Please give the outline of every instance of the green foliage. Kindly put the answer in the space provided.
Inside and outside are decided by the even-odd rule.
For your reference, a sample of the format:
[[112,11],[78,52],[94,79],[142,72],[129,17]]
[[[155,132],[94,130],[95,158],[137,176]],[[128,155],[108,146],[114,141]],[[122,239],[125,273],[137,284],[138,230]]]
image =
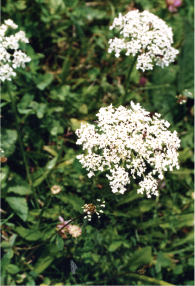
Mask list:
[[[7,161],[2,157],[1,179],[2,207],[2,238],[1,285],[110,285],[194,285],[193,276],[194,263],[193,256],[194,191],[193,180],[194,145],[193,136],[193,31],[193,4],[189,1],[184,1],[175,15],[168,11],[165,0],[105,1],[52,0],[20,1],[9,0],[2,3],[3,19],[11,19],[26,33],[30,43],[22,46],[31,60],[25,69],[18,69],[17,76],[8,84],[16,104],[19,127],[18,133],[9,95],[4,82],[2,87],[1,117],[2,121],[1,138],[2,156],[6,157]],[[116,106],[125,93],[126,77],[131,60],[126,55],[116,59],[113,54],[108,54],[108,40],[115,35],[108,27],[120,11],[123,15],[133,8],[146,9],[162,18],[173,29],[174,37],[173,46],[181,51],[176,61],[163,69],[156,66],[153,71],[143,72],[133,69],[125,106],[129,106],[130,99],[141,104],[146,110],[160,113],[171,124],[170,131],[176,130],[182,142],[179,151],[180,170],[165,173],[165,179],[159,183],[159,197],[147,199],[145,195],[137,194],[138,185],[136,181],[132,181],[124,195],[112,193],[104,172],[100,172],[94,177],[88,179],[87,172],[75,157],[84,152],[76,142],[75,130],[80,128],[81,123],[94,123],[99,108],[112,104]],[[70,224],[79,226],[82,230],[82,235],[76,238],[68,234],[66,239],[60,233],[49,239],[56,231],[60,215],[66,222],[83,214],[82,207],[85,203],[97,203],[96,199],[106,200],[105,210],[100,219],[93,215],[91,223],[81,217]],[[20,135],[32,183],[29,184],[18,135]],[[188,97],[186,105],[179,105],[176,98],[179,94]],[[77,265],[76,273],[72,275],[70,265],[71,259]],[[55,185],[60,186],[61,190],[58,194],[53,194],[50,189]],[[141,86],[139,79],[144,76],[147,80],[145,86]],[[140,268],[147,270],[145,275],[137,275]],[[32,248],[39,244],[40,248]]]

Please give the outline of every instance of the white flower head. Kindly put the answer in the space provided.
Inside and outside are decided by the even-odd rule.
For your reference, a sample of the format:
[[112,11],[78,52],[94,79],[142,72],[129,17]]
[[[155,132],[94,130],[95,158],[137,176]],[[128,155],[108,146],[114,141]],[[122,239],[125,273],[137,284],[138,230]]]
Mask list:
[[111,173],[106,175],[109,181],[113,193],[119,192],[123,195],[126,190],[126,185],[130,183],[131,178],[140,179],[140,190],[141,194],[145,190],[148,197],[152,194],[157,195],[158,180],[164,177],[163,173],[168,170],[172,171],[174,167],[179,168],[178,161],[178,154],[177,150],[180,145],[180,140],[177,135],[176,130],[172,133],[166,129],[171,125],[163,119],[159,119],[160,114],[148,112],[138,104],[131,103],[131,110],[122,106],[115,108],[111,105],[107,107],[100,108],[98,115],[97,125],[81,124],[81,129],[75,131],[78,137],[77,144],[83,145],[83,150],[87,150],[87,155],[82,154],[77,156],[82,165],[87,169],[90,175],[96,171],[108,170]]
[[[91,203],[90,204],[86,204],[82,207],[84,212],[86,213],[86,216],[84,218],[89,220],[90,222],[91,218],[91,215],[94,213],[96,213],[99,219],[100,217],[100,213],[103,213],[103,209],[102,211],[101,207],[105,207],[105,201],[102,201],[104,202],[97,204],[99,205],[95,205]],[[99,199],[96,200],[99,202],[101,202],[101,200]]]
[[[21,31],[20,31],[14,35],[11,35],[7,37],[6,38],[5,34],[8,28],[17,29],[18,27],[11,19],[7,19],[0,27],[0,80],[4,81],[7,80],[11,81],[11,76],[16,76],[16,72],[14,70],[19,67],[21,67],[25,68],[25,64],[32,60],[25,53],[20,50],[19,49],[19,41],[26,43],[28,43],[29,42],[25,35],[25,32]],[[14,51],[11,53],[7,52],[9,51],[10,49]]]
[[139,10],[135,10],[128,12],[124,17],[120,13],[118,18],[115,18],[113,23],[110,29],[117,28],[122,36],[121,38],[114,37],[116,38],[109,40],[109,48],[108,52],[110,53],[114,51],[116,57],[119,57],[122,50],[126,50],[126,55],[138,55],[136,68],[144,70],[153,70],[154,63],[159,66],[163,67],[169,65],[169,63],[174,62],[175,58],[179,51],[172,47],[171,45],[173,42],[173,36],[172,29],[166,25],[164,21],[157,16],[147,11],[139,12]]

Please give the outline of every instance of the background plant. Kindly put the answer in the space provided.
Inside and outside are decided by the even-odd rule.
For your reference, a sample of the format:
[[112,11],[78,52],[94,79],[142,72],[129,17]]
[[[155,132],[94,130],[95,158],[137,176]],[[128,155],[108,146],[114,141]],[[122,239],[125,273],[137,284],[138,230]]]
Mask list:
[[[23,49],[31,59],[26,69],[21,69],[9,85],[15,101],[19,115],[19,128],[38,204],[29,186],[22,154],[17,135],[14,115],[11,109],[11,103],[5,84],[2,85],[2,131],[2,182],[2,285],[45,285],[94,284],[99,281],[109,285],[125,284],[138,285],[151,285],[150,277],[173,284],[193,285],[193,203],[194,199],[193,184],[193,100],[190,94],[186,105],[179,105],[175,96],[180,94],[185,95],[185,89],[193,93],[193,1],[184,1],[175,14],[170,12],[164,0],[147,1],[143,0],[129,1],[83,1],[53,0],[19,1],[7,0],[2,3],[3,20],[11,19],[25,32],[30,44],[23,44]],[[170,121],[172,133],[176,129],[182,142],[179,152],[180,169],[166,174],[165,178],[159,185],[160,197],[149,199],[137,193],[137,182],[127,190],[124,195],[111,193],[107,178],[103,172],[90,179],[76,158],[82,151],[76,144],[75,130],[79,128],[81,121],[93,123],[100,108],[111,104],[115,105],[125,94],[126,79],[129,65],[129,58],[123,54],[117,59],[108,52],[108,40],[114,37],[114,31],[110,31],[109,27],[120,11],[124,15],[134,7],[142,11],[146,9],[163,19],[173,29],[174,39],[174,47],[180,51],[176,61],[163,69],[158,67],[144,73],[134,68],[131,74],[131,81],[123,106],[129,106],[130,98],[139,103],[148,111],[164,114],[164,119]],[[61,215],[65,220],[73,219],[83,213],[82,206],[86,203],[95,203],[97,199],[107,200],[104,213],[99,220],[94,214],[91,222],[81,219],[75,222],[82,230],[82,235],[76,238],[69,236],[65,239],[58,235],[37,250],[29,257],[32,252],[29,248],[41,243],[54,233]],[[144,282],[140,275],[132,274],[110,278],[115,273],[133,272],[144,267],[146,271]],[[74,276],[70,270],[70,260],[74,261],[78,267]],[[59,185],[62,191],[57,194],[52,194],[51,189],[53,185]]]

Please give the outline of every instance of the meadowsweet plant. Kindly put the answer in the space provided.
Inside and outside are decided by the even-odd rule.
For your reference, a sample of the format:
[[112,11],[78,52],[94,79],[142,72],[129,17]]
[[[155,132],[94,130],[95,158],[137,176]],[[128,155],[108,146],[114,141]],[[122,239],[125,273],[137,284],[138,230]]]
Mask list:
[[[86,212],[86,217],[85,215],[84,219],[89,219],[87,220],[91,221],[91,215],[94,213],[96,213],[99,219],[100,217],[100,213],[103,213],[103,210],[99,207],[105,207],[105,201],[104,201],[98,205],[95,205],[91,203],[90,204],[86,204],[82,207],[84,212]],[[99,202],[101,202],[101,200],[99,199],[96,200]]]
[[16,35],[5,36],[7,31],[11,29],[17,29],[18,27],[10,18],[9,20],[5,20],[3,24],[0,27],[0,80],[4,81],[7,80],[11,81],[11,76],[16,76],[16,72],[14,70],[19,67],[25,67],[25,63],[31,61],[30,57],[28,57],[25,53],[20,50],[19,49],[19,41],[26,43],[30,42],[27,40],[25,33],[26,32],[20,31],[14,34]]
[[81,124],[81,129],[76,130],[76,133],[79,138],[77,144],[83,145],[83,150],[87,150],[87,155],[82,154],[77,156],[82,165],[89,171],[88,177],[94,176],[94,171],[101,171],[108,170],[110,174],[106,175],[109,180],[112,191],[114,193],[118,192],[122,194],[126,191],[126,186],[131,182],[131,178],[140,178],[138,194],[146,192],[148,199],[152,195],[158,195],[157,186],[158,188],[158,180],[164,177],[164,172],[168,170],[172,171],[174,166],[179,169],[177,148],[180,146],[180,140],[177,136],[176,130],[172,133],[166,129],[171,125],[163,119],[159,119],[160,115],[157,113],[153,114],[147,111],[138,104],[134,104],[131,100],[131,110],[122,106],[115,108],[111,105],[107,107],[102,107],[97,115],[98,120],[96,125],[86,124]]
[[165,22],[161,19],[155,15],[147,11],[139,12],[139,10],[135,10],[129,12],[124,16],[120,13],[118,18],[115,18],[113,23],[110,29],[115,28],[120,31],[121,37],[112,39],[109,40],[109,48],[108,52],[110,53],[114,51],[116,57],[119,57],[122,50],[125,50],[127,56],[131,55],[137,57],[137,61],[136,68],[143,71],[148,70],[152,70],[154,65],[155,64],[162,67],[167,66],[172,62],[174,62],[175,58],[179,51],[171,46],[173,42],[173,37],[172,28],[167,26]]

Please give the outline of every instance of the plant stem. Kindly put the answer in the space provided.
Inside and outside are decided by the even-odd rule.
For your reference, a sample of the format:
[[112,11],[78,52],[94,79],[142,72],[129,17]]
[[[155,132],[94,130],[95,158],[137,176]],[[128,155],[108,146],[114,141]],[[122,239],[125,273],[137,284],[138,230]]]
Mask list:
[[164,112],[166,113],[161,116],[161,119],[165,117],[168,113],[174,109],[175,109],[176,106],[178,106],[178,103],[177,103],[171,107],[167,112]]
[[122,98],[122,102],[120,103],[124,104],[127,96],[129,84],[130,82],[130,77],[134,66],[138,56],[138,53],[134,58],[131,65],[130,65],[127,76],[126,81],[126,85],[124,97]]
[[[137,272],[126,272],[124,273],[123,273],[116,275],[96,283],[96,284],[98,283],[98,285],[101,284],[106,280],[110,280],[111,278],[115,278],[120,276],[127,275],[127,273],[129,277],[133,279],[142,281],[147,282],[151,283],[149,284],[152,285],[150,284],[157,285],[161,285],[174,286],[174,284],[171,284],[161,280],[157,280],[157,279],[146,276],[141,274],[137,274]],[[91,285],[93,284],[88,284]]]
[[18,139],[22,154],[23,160],[25,166],[26,172],[30,187],[30,191],[31,189],[33,192],[34,197],[37,209],[39,206],[36,194],[32,185],[31,177],[30,174],[29,170],[25,153],[21,137],[20,135],[19,122],[18,116],[17,109],[15,102],[15,101],[10,90],[9,84],[8,81],[6,81],[7,89],[11,102],[12,106],[12,110],[14,114],[15,118],[16,127]]

